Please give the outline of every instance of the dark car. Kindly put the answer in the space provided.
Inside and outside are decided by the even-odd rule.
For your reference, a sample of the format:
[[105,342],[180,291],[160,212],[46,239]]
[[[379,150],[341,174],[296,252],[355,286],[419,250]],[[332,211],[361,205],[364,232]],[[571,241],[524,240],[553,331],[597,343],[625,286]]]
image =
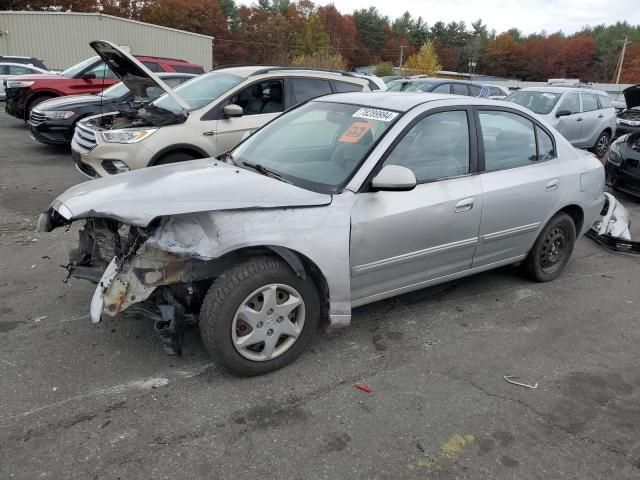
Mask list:
[[[99,57],[92,57],[77,64],[58,74],[44,75],[24,75],[8,78],[4,80],[6,95],[6,101],[5,110],[8,114],[25,121],[29,119],[31,110],[41,102],[57,97],[82,94],[93,94],[101,92],[119,81],[116,75],[105,64]],[[202,66],[179,60],[158,57],[136,56],[145,67],[154,72],[171,72],[197,74],[204,72]]]
[[10,63],[27,65],[31,65],[44,70],[49,70],[45,65],[43,61],[37,58],[33,57],[22,56],[0,55],[0,63]]
[[417,92],[427,92],[436,93],[453,94],[476,97],[482,96],[483,85],[476,84],[469,82],[438,78],[424,77],[410,77],[396,80],[388,85],[388,91]]
[[626,108],[617,114],[616,135],[621,136],[629,133],[640,132],[640,84],[626,88],[623,92],[625,98]]
[[[29,123],[33,138],[45,144],[60,145],[70,144],[74,133],[76,123],[80,120],[89,116],[125,110],[136,110],[146,103],[155,99],[165,92],[156,86],[142,86],[139,92],[134,93],[123,83],[117,83],[100,94],[96,95],[78,95],[52,99],[39,104],[31,113]],[[172,89],[198,75],[179,73],[158,73],[158,77],[164,81]]]
[[606,181],[611,188],[622,191],[635,197],[640,199],[640,131],[635,131],[637,132],[625,135],[617,139],[611,146],[608,153],[607,161],[605,165]]

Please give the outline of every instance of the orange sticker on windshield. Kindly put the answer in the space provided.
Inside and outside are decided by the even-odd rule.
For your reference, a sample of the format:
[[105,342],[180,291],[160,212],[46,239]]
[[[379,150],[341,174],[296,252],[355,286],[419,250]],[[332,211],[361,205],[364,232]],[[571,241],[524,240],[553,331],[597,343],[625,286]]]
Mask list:
[[354,122],[348,129],[345,133],[341,135],[338,139],[339,142],[348,143],[358,143],[371,128],[372,126],[367,122]]

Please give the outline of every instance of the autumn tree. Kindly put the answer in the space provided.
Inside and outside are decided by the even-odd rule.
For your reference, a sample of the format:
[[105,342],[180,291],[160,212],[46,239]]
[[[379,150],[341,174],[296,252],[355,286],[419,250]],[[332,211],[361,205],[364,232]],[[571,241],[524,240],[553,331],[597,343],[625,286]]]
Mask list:
[[483,57],[484,73],[498,76],[509,77],[514,77],[521,67],[520,57],[521,49],[509,33],[503,33],[499,35],[488,44]]
[[331,49],[329,38],[325,30],[321,19],[316,13],[312,13],[307,18],[300,32],[294,36],[295,44],[293,51],[294,55],[309,55],[322,51],[326,52]]
[[594,79],[591,74],[596,46],[595,41],[590,36],[578,35],[569,39],[550,61],[550,76],[570,78],[579,78],[585,81],[591,81]]
[[435,49],[431,40],[427,40],[423,45],[418,52],[410,57],[409,58],[406,63],[406,68],[413,73],[420,74],[433,75],[442,68],[439,62]]
[[332,5],[317,8],[317,13],[321,20],[327,33],[332,48],[340,53],[349,67],[353,67],[367,64],[369,56],[368,49],[365,56],[358,43],[357,27],[354,17],[350,15],[343,15]]

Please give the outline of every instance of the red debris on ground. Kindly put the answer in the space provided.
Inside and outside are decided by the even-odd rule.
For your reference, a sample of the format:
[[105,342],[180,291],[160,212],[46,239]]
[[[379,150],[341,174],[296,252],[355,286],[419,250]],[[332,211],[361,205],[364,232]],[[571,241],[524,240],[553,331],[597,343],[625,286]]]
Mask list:
[[369,386],[364,384],[357,384],[353,385],[358,389],[363,391],[367,393],[371,393],[373,390],[374,389]]

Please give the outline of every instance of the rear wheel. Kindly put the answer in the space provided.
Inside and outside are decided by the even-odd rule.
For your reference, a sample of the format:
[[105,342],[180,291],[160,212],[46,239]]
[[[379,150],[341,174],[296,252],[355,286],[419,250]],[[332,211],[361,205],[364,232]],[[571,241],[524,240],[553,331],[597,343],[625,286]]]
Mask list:
[[559,211],[548,223],[542,231],[522,266],[528,277],[539,282],[546,282],[556,279],[564,270],[570,258],[574,246],[576,235],[576,228],[573,219],[567,214]]
[[299,278],[281,258],[267,256],[259,256],[242,262],[225,271],[212,285],[203,302],[200,317],[200,330],[203,342],[208,351],[227,369],[239,375],[248,376],[259,375],[284,367],[300,355],[318,328],[320,305],[318,293],[312,280]]
[[603,131],[599,136],[595,144],[592,149],[593,153],[599,158],[603,158],[607,152],[609,148],[610,144],[611,136],[607,131]]
[[40,95],[29,102],[27,109],[25,113],[25,122],[29,120],[30,119],[31,111],[39,104],[56,97],[55,95]]
[[163,165],[185,161],[193,160],[199,158],[192,154],[185,152],[173,152],[162,156],[159,160],[154,163],[154,165]]

